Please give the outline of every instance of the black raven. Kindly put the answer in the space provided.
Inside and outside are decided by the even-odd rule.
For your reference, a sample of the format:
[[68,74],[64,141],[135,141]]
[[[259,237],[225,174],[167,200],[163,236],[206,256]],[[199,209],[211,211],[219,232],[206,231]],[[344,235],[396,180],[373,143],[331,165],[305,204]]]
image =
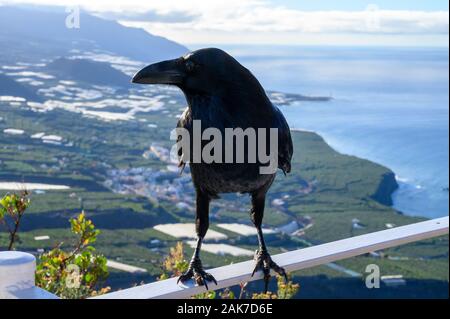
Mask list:
[[[276,153],[279,167],[285,174],[290,172],[293,149],[289,126],[279,109],[271,103],[263,88],[253,74],[226,52],[215,48],[208,48],[195,51],[177,59],[160,62],[148,66],[139,71],[132,79],[132,83],[175,85],[182,90],[189,105],[179,120],[177,127],[186,129],[192,134],[194,120],[200,120],[202,133],[208,128],[216,128],[223,134],[229,128],[254,129],[260,137],[259,129],[267,129],[274,128],[278,130]],[[255,254],[256,265],[251,276],[259,269],[263,271],[266,291],[270,277],[270,269],[287,278],[284,269],[273,262],[267,250],[262,233],[262,224],[266,194],[275,178],[276,168],[270,173],[261,173],[260,169],[263,164],[259,158],[256,162],[250,160],[250,155],[246,152],[244,162],[216,162],[192,161],[192,155],[188,158],[193,182],[196,192],[196,231],[198,238],[196,248],[187,272],[178,278],[183,282],[193,277],[198,284],[207,286],[207,281],[217,282],[212,275],[204,271],[199,256],[202,242],[209,226],[209,205],[211,200],[217,198],[219,193],[247,193],[251,195],[252,207],[250,213],[251,219],[257,230],[259,248]],[[180,166],[184,167],[186,160],[179,152]],[[269,134],[265,134],[265,144],[269,144]],[[232,148],[236,152],[236,144],[233,140]],[[221,143],[224,152],[228,151],[223,143]],[[201,141],[201,147],[205,146],[205,141]],[[247,135],[246,146],[250,143]],[[271,146],[266,145],[266,152]]]

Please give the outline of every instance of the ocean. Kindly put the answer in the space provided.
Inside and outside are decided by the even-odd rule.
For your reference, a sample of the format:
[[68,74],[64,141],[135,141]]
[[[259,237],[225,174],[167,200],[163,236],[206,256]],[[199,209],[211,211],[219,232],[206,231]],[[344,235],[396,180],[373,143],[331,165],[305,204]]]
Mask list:
[[339,47],[261,46],[221,46],[253,72],[267,90],[308,95],[333,97],[331,102],[300,102],[281,108],[291,127],[318,132],[336,151],[368,159],[390,168],[395,172],[400,188],[393,196],[394,207],[405,214],[432,218],[449,215],[449,52],[447,48]]

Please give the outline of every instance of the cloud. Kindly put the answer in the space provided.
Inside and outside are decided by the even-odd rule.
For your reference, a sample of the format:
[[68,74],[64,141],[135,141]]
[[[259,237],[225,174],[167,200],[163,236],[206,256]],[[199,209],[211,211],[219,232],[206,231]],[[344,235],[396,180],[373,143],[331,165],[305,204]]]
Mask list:
[[[356,11],[303,11],[282,6],[263,0],[211,0],[207,1],[199,0],[166,0],[162,1],[150,0],[112,0],[108,1],[92,0],[24,0],[20,2],[48,4],[71,5],[77,3],[85,9],[102,16],[120,20],[123,24],[143,27],[148,31],[166,36],[182,33],[191,34],[201,34],[210,33],[212,37],[222,34],[234,34],[237,38],[246,33],[262,36],[266,34],[300,35],[341,34],[395,35],[441,36],[448,39],[449,21],[448,11],[428,11],[384,10],[373,5],[369,6],[366,10]],[[11,0],[0,0],[0,3],[18,3]]]
[[171,23],[185,23],[189,27],[196,29],[238,32],[243,31],[256,31],[260,32],[275,31],[280,31],[314,33],[326,32],[387,33],[437,33],[448,34],[449,20],[448,11],[424,11],[384,10],[373,5],[362,11],[302,11],[272,4],[266,1],[258,0],[235,0],[223,1],[211,0],[207,1],[199,0],[186,1],[182,0],[149,1],[125,0],[112,0],[108,1],[82,0],[77,1],[61,0],[26,0],[22,1],[0,0],[0,3],[15,3],[22,2],[48,4],[69,5],[79,4],[84,8],[102,15],[128,21],[136,21],[162,23],[167,23],[169,28]]
[[164,13],[159,13],[155,11],[147,11],[145,12],[96,12],[97,15],[104,18],[113,20],[136,21],[141,22],[145,22],[172,23],[183,23],[192,22],[199,18],[198,14],[191,13],[180,11],[176,11]]

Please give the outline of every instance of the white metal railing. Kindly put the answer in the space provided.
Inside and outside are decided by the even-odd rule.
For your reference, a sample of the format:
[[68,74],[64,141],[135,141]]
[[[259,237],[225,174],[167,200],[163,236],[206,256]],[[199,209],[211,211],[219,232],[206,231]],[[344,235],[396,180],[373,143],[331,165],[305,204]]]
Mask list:
[[[447,234],[449,230],[449,217],[444,217],[372,233],[284,253],[272,256],[275,262],[289,272],[312,267],[343,259],[391,247]],[[96,297],[103,299],[131,299],[168,298],[186,298],[205,291],[204,286],[197,286],[192,283],[187,285],[177,285],[177,277],[166,280],[143,285],[110,293]],[[252,260],[208,270],[216,278],[218,285],[211,283],[207,286],[213,290],[232,286],[244,282],[262,279],[262,273],[258,272],[251,278],[251,274],[254,264]]]
[[[336,241],[272,256],[273,260],[280,266],[285,268],[289,272],[312,267],[395,246],[448,234],[449,230],[449,216],[394,228]],[[166,280],[143,285],[110,293],[95,297],[97,299],[138,299],[161,298],[186,298],[205,291],[205,287],[192,284],[177,285],[177,277]],[[0,253],[0,297],[19,298],[56,298],[52,295],[34,287],[34,283],[30,283],[30,274],[21,273],[19,277],[13,278],[15,273],[9,270],[8,285],[4,284],[3,267],[12,267],[3,262],[1,255],[9,252]],[[245,282],[262,279],[262,273],[258,272],[252,278],[253,261],[247,261],[209,270],[212,275],[217,279],[218,285],[212,283],[208,285],[210,289],[218,289],[233,286]],[[31,272],[31,276],[34,276],[34,256],[31,265],[26,272]],[[28,284],[22,287],[18,284],[28,277]]]

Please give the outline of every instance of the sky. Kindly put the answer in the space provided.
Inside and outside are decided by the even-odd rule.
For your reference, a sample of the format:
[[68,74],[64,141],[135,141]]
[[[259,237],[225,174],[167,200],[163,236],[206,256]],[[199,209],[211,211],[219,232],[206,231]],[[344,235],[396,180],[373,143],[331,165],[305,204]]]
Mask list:
[[77,5],[93,14],[118,21],[124,25],[143,28],[150,33],[166,37],[186,45],[199,44],[271,44],[294,45],[356,45],[441,46],[448,47],[449,37],[449,16],[447,0],[352,0],[207,0],[31,0],[0,0],[0,4],[17,4],[21,3],[72,6]]

